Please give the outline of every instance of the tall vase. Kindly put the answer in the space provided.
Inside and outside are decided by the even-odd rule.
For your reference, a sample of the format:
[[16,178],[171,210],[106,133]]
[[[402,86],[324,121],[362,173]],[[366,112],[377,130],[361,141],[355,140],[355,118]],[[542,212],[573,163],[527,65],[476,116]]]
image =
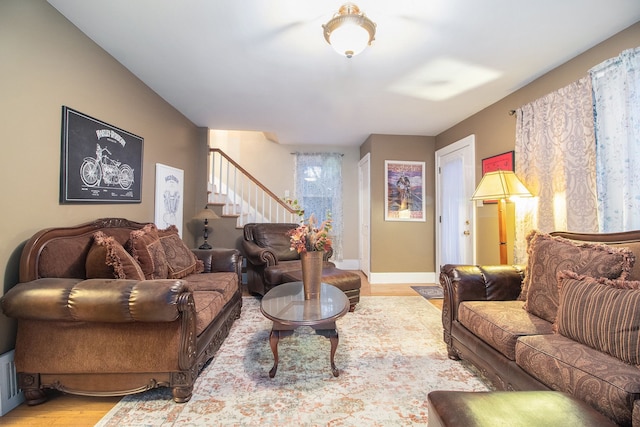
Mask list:
[[306,300],[317,299],[320,297],[323,261],[324,251],[312,251],[310,252],[304,252],[300,254],[301,258],[302,274],[303,278],[304,296]]

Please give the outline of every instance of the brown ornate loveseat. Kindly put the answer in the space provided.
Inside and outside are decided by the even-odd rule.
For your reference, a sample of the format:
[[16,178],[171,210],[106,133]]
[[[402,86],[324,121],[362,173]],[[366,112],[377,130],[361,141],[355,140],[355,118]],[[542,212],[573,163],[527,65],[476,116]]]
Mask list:
[[241,254],[236,249],[189,250],[180,239],[175,227],[160,231],[152,224],[145,224],[118,218],[106,218],[73,227],[45,229],[37,233],[25,244],[20,261],[20,282],[2,297],[2,307],[6,315],[17,319],[18,325],[15,353],[15,363],[20,388],[24,391],[27,404],[33,405],[46,401],[44,389],[51,388],[74,394],[104,396],[132,394],[160,386],[171,387],[174,400],[180,403],[190,400],[194,382],[200,370],[220,346],[234,321],[240,315],[242,300],[240,281]]
[[[469,361],[499,390],[555,390],[568,393],[590,405],[620,425],[640,426],[640,369],[636,360],[640,349],[632,337],[637,335],[640,309],[640,291],[634,289],[640,284],[640,259],[635,259],[640,253],[640,230],[620,233],[594,234],[559,232],[548,235],[533,232],[529,236],[528,261],[526,266],[494,266],[446,265],[441,268],[440,282],[444,289],[442,320],[449,358]],[[631,315],[615,317],[624,312]]]

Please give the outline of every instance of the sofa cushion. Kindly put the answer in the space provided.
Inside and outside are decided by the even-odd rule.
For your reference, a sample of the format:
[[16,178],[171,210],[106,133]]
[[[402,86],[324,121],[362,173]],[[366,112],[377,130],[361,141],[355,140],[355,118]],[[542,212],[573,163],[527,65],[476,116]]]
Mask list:
[[458,319],[460,323],[492,347],[511,360],[515,360],[515,346],[518,338],[525,335],[546,334],[553,334],[553,325],[546,321],[523,310],[523,301],[467,301],[460,303],[458,310]]
[[223,302],[226,304],[239,289],[238,276],[235,272],[218,272],[216,273],[207,273],[191,274],[185,278],[188,284],[189,289],[196,291],[211,291],[219,293],[223,298]]
[[613,356],[625,362],[636,365],[640,365],[640,289],[640,282],[632,281],[598,279],[569,272],[562,272],[558,274],[559,292],[559,305],[556,326],[559,333],[567,337]]
[[287,260],[294,260],[299,259],[299,255],[295,250],[291,250],[290,242],[290,238],[287,233],[292,229],[295,228],[295,224],[285,224],[268,223],[264,224],[256,224],[253,230],[253,238],[256,244],[263,248],[269,248],[276,254],[278,261]]
[[622,247],[628,249],[633,253],[636,258],[636,262],[634,262],[632,267],[626,279],[634,281],[640,281],[640,262],[638,262],[637,258],[640,254],[640,242],[625,242],[623,243],[607,243],[607,245],[614,247]]
[[203,291],[194,291],[193,296],[195,305],[196,317],[196,335],[199,336],[211,323],[221,311],[225,304],[222,296],[219,292]]
[[631,425],[631,417],[634,400],[640,398],[640,370],[636,367],[625,363],[618,359],[579,343],[559,334],[526,336],[519,338],[516,344],[516,363],[524,370],[552,389],[567,392],[584,401],[622,425]]
[[527,237],[528,245],[527,249],[528,259],[521,298],[526,298],[525,306],[526,310],[550,322],[555,322],[558,303],[558,297],[557,274],[563,270],[569,270],[581,274],[597,277],[604,277],[612,279],[620,277],[625,278],[632,266],[634,259],[632,252],[625,248],[615,248],[607,245],[573,241],[560,237],[553,237],[548,234],[538,232],[534,230]]
[[105,235],[103,232],[99,231],[93,234],[93,242],[86,259],[86,275],[88,279],[97,278],[110,278],[140,280],[144,280],[145,276],[140,266],[134,259],[114,237]]
[[153,224],[147,224],[141,229],[132,231],[130,235],[131,237],[132,252],[134,257],[141,267],[146,279],[166,279],[168,276],[168,268],[166,256],[155,225]]
[[172,225],[163,230],[158,230],[158,235],[164,251],[167,262],[168,272],[168,278],[181,279],[193,273],[198,273],[203,271],[204,267],[202,263],[198,263],[198,259],[188,247],[184,243],[180,237],[176,225]]

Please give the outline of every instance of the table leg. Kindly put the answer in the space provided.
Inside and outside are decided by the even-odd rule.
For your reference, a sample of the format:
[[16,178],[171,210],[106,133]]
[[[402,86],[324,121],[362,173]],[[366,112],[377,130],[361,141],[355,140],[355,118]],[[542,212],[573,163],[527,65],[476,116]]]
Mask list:
[[270,338],[269,340],[271,349],[274,356],[274,364],[272,368],[269,372],[269,377],[274,378],[276,374],[279,360],[277,347],[278,345],[280,333],[276,330],[272,330],[270,334]]
[[334,329],[329,335],[331,345],[330,360],[332,373],[334,377],[339,377],[339,371],[335,364],[334,359],[338,344],[339,340],[339,336],[337,330],[338,329]]

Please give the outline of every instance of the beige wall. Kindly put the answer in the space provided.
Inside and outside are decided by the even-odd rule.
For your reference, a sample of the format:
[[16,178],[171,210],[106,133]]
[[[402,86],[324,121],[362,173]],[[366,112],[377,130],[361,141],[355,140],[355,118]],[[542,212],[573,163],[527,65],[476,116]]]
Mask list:
[[[623,50],[640,46],[640,22],[630,27],[537,79],[519,90],[436,136],[436,150],[441,148],[472,134],[476,135],[476,172],[477,182],[481,177],[481,159],[515,149],[515,117],[508,114],[510,110],[514,110],[523,105],[561,88],[587,75],[589,69],[605,60],[616,56]],[[499,264],[497,221],[496,205],[487,205],[477,209],[478,221],[477,251],[479,264]],[[513,225],[509,230],[511,246],[513,233]]]
[[[0,4],[0,119],[2,134],[2,151],[0,167],[4,191],[2,198],[2,220],[0,224],[0,266],[4,270],[2,294],[17,283],[19,254],[24,242],[41,228],[80,224],[100,217],[123,217],[139,221],[154,221],[155,163],[162,163],[185,170],[184,218],[191,218],[197,206],[203,206],[206,200],[205,158],[207,133],[190,122],[78,30],[44,0],[3,0]],[[59,205],[59,190],[61,135],[61,108],[63,104],[144,138],[142,204]],[[0,314],[0,354],[12,348],[14,341],[14,322]],[[185,227],[184,238],[189,245],[195,243],[189,227]]]
[[[435,138],[422,136],[371,135],[360,148],[360,158],[370,152],[371,235],[370,268],[372,275],[379,273],[417,273],[434,272],[435,256],[435,228],[434,224],[435,172],[434,168],[435,156]],[[384,160],[417,161],[424,161],[426,165],[425,176],[426,208],[426,222],[417,222],[384,221],[384,209],[385,179]]]
[[359,256],[358,228],[358,171],[359,151],[357,147],[278,144],[267,139],[262,132],[221,131],[213,130],[209,132],[212,146],[221,149],[246,170],[273,192],[281,197],[285,197],[285,191],[289,191],[290,197],[295,197],[294,190],[294,157],[291,153],[300,152],[312,153],[317,152],[331,152],[343,154],[342,161],[343,196],[343,259],[348,262],[357,261]]

